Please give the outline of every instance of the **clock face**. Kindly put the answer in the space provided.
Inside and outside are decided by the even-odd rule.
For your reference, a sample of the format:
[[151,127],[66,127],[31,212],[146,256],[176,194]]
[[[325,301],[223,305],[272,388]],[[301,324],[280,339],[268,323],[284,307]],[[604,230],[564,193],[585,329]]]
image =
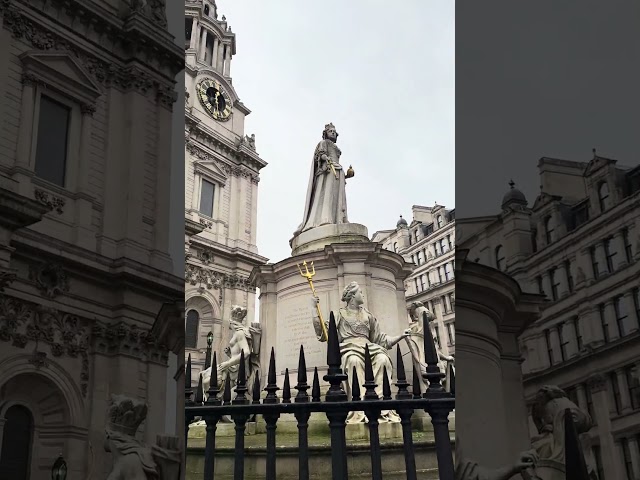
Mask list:
[[209,114],[215,119],[221,121],[228,120],[232,111],[231,100],[228,94],[215,79],[204,79],[198,84],[197,91],[200,102]]

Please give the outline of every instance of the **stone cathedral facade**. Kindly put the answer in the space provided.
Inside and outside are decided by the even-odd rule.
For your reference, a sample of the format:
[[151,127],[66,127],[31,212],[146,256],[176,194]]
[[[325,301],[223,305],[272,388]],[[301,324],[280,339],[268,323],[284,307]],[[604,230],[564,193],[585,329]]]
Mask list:
[[[266,263],[267,259],[260,256],[256,244],[259,171],[267,165],[256,152],[255,137],[246,135],[244,127],[245,117],[251,112],[240,100],[231,80],[231,61],[236,52],[236,38],[224,16],[219,15],[215,1],[203,0],[187,0],[185,4],[186,60],[185,83],[185,300],[185,355],[191,354],[195,373],[204,366],[208,334],[213,333],[213,348],[220,360],[224,360],[224,348],[228,345],[230,312],[233,304],[248,308],[247,324],[255,320],[255,288],[250,285],[248,277],[255,266]],[[193,382],[199,378],[194,373]]]
[[183,51],[168,32],[163,1],[127,2],[116,0],[91,1],[1,0],[0,13],[0,478],[42,480],[51,478],[51,468],[60,454],[66,460],[69,480],[106,477],[112,465],[111,455],[103,449],[110,394],[127,395],[147,402],[152,419],[141,430],[141,439],[152,445],[159,434],[181,432],[176,380],[182,373],[180,302],[183,294],[183,279],[174,275],[168,246],[171,120],[175,97],[175,77],[183,68]]

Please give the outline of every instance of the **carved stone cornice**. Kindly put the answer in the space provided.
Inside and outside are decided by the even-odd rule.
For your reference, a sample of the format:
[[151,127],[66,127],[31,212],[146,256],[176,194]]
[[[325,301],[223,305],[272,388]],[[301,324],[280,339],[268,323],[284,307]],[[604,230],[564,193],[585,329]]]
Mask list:
[[[143,34],[139,28],[125,25],[121,20],[107,19],[108,15],[91,10],[82,2],[75,0],[68,0],[65,11],[70,21],[77,17],[82,24],[86,24],[95,30],[96,35],[106,39],[114,46],[115,54],[127,59],[133,55],[154,60],[152,69],[129,67],[101,59],[99,54],[82,50],[75,44],[32,19],[9,0],[1,0],[0,7],[4,18],[3,25],[15,38],[24,40],[38,50],[64,50],[73,55],[99,83],[107,87],[112,86],[125,91],[134,90],[146,95],[150,90],[154,89],[156,102],[171,109],[176,99],[173,76],[185,67],[181,48],[168,40],[164,42],[158,40],[162,35]],[[162,0],[144,0],[146,11],[156,12]],[[157,72],[157,66],[165,67],[170,73],[163,75]],[[23,81],[30,82],[37,79],[27,78]],[[154,21],[158,21],[154,12]]]
[[191,141],[187,141],[186,144],[187,151],[197,159],[204,161],[214,162],[225,174],[243,178],[248,178],[252,184],[258,184],[260,180],[259,174],[255,173],[245,166],[231,165],[225,162],[221,161],[198,146],[196,142]]
[[602,391],[607,391],[607,378],[602,374],[595,374],[587,379],[587,383],[593,394]]
[[[30,341],[48,344],[54,357],[80,358],[81,368],[79,382],[83,397],[87,396],[89,377],[89,362],[88,357],[90,333],[89,322],[77,316],[65,313],[7,296],[1,296],[0,301],[0,342],[10,342],[15,348],[25,348]],[[39,368],[46,367],[47,363],[45,361],[36,363]]]
[[255,286],[252,285],[248,277],[243,277],[236,274],[228,274],[219,272],[205,267],[187,263],[185,266],[185,282],[196,287],[196,285],[209,290],[238,289],[248,292],[255,292]]
[[16,280],[17,276],[16,273],[9,271],[0,271],[0,293],[4,292],[4,289],[11,283]]
[[91,343],[95,352],[110,355],[127,355],[160,363],[166,365],[168,361],[168,348],[159,342],[155,336],[151,333],[151,329],[143,329],[136,326],[121,322],[114,324],[108,324],[100,322],[95,322],[92,327]]
[[44,190],[40,189],[35,189],[34,194],[36,201],[49,208],[50,212],[55,210],[58,214],[63,214],[63,208],[67,202],[63,198],[54,196],[54,195]]
[[38,266],[30,266],[29,279],[35,282],[38,288],[46,298],[53,298],[62,293],[69,292],[69,278],[61,265],[48,263],[43,263]]

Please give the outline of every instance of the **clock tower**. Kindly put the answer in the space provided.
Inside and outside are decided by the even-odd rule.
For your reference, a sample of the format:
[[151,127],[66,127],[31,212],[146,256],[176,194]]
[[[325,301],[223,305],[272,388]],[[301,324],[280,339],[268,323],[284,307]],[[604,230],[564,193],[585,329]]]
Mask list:
[[245,135],[244,122],[250,111],[241,101],[232,84],[231,61],[236,52],[236,38],[224,15],[219,15],[215,0],[185,0],[185,266],[185,353],[191,354],[194,367],[204,368],[208,334],[213,333],[212,346],[220,362],[226,358],[224,351],[230,338],[229,322],[232,305],[239,305],[248,309],[247,324],[255,320],[255,288],[250,285],[248,279],[253,267],[266,263],[267,259],[258,254],[256,242],[258,184],[260,170],[267,165],[256,152],[255,135]]

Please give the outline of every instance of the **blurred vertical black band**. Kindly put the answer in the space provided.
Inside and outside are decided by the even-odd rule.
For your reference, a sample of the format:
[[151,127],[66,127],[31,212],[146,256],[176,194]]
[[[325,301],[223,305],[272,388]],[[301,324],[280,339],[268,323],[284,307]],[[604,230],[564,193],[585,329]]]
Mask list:
[[601,479],[634,478],[640,474],[640,300],[637,287],[640,277],[640,135],[640,67],[640,3],[629,1],[512,2],[506,1],[456,1],[456,322],[457,398],[456,419],[460,469],[476,463],[485,468],[516,467],[520,450],[535,448],[541,458],[536,472],[541,479],[565,470],[568,479],[576,465],[564,465],[563,407],[572,408],[581,448],[591,474]]

